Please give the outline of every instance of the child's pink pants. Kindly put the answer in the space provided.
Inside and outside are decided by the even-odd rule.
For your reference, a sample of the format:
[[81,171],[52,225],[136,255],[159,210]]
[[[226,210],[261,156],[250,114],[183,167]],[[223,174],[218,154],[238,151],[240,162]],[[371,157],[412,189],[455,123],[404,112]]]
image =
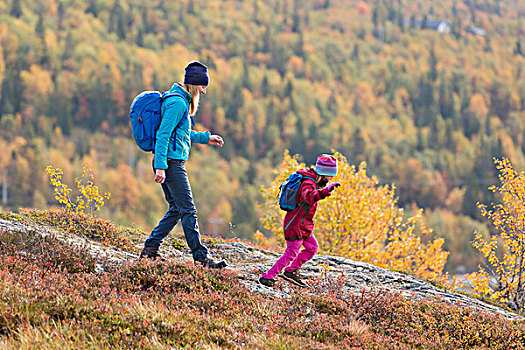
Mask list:
[[[262,275],[264,278],[271,279],[275,278],[286,266],[286,271],[293,271],[300,268],[304,263],[312,258],[316,253],[318,249],[318,243],[313,235],[308,238],[303,240],[290,241],[286,241],[287,247],[284,253],[277,261],[270,270]],[[304,246],[304,249],[300,251],[301,246]],[[292,260],[294,262],[289,266],[288,266]]]

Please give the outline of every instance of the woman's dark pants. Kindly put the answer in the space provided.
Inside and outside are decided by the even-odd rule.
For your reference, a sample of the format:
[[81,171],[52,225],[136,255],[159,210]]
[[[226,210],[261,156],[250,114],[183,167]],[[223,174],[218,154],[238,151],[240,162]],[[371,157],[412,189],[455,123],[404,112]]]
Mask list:
[[186,170],[184,166],[184,162],[175,160],[169,160],[167,169],[165,182],[161,184],[166,199],[169,205],[169,209],[156,227],[154,228],[149,237],[145,242],[145,246],[159,247],[162,241],[181,219],[181,221],[187,244],[191,250],[194,260],[200,260],[206,258],[208,252],[206,247],[201,242],[197,219],[197,211],[193,201],[191,189]]

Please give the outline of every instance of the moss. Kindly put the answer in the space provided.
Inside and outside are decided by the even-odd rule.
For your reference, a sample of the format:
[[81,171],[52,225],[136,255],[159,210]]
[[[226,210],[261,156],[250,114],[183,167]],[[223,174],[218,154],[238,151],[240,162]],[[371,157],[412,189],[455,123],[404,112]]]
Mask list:
[[182,241],[178,239],[173,239],[170,241],[170,245],[177,250],[182,251],[186,248],[186,244]]
[[24,223],[25,224],[29,222],[28,218],[26,216],[19,214],[11,212],[8,212],[0,209],[0,219],[22,223]]
[[36,221],[40,224],[45,224],[59,228],[68,233],[77,235],[100,242],[104,245],[113,246],[126,251],[134,251],[135,247],[130,241],[129,232],[137,232],[134,230],[123,229],[110,221],[103,220],[90,215],[68,212],[64,210],[44,210],[24,209],[21,213],[32,220]]

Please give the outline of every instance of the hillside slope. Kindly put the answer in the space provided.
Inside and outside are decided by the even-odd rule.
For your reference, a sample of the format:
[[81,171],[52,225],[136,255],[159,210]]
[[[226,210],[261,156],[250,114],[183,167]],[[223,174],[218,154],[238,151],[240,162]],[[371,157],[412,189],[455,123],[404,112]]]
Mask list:
[[463,295],[449,292],[407,275],[378,268],[372,265],[340,258],[319,255],[305,265],[304,274],[308,276],[310,288],[301,290],[281,280],[273,290],[256,283],[259,273],[270,267],[279,254],[238,241],[227,241],[206,237],[205,241],[215,256],[230,261],[226,271],[215,271],[193,266],[190,255],[181,235],[173,234],[162,248],[166,262],[137,261],[138,253],[145,233],[130,229],[123,229],[105,221],[58,212],[25,211],[21,214],[0,213],[0,312],[0,344],[5,348],[33,347],[44,348],[95,348],[136,346],[140,348],[225,348],[296,349],[346,348],[403,349],[408,348],[443,349],[468,348],[481,349],[525,349],[525,323],[522,317],[497,307]]

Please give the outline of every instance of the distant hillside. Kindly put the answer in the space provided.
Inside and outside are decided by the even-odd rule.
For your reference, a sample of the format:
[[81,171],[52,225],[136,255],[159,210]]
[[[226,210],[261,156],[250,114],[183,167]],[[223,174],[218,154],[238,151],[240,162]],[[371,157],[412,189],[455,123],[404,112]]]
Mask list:
[[150,229],[164,210],[161,191],[151,180],[150,158],[133,144],[127,117],[129,103],[138,92],[146,89],[165,90],[182,77],[184,65],[196,58],[210,66],[211,84],[196,119],[198,129],[209,129],[224,136],[225,146],[220,150],[196,147],[188,164],[197,203],[204,230],[231,237],[251,237],[260,226],[256,206],[260,185],[268,183],[285,149],[311,163],[318,154],[336,149],[357,164],[365,160],[371,173],[387,184],[395,183],[400,204],[406,208],[423,207],[437,236],[446,237],[446,248],[452,252],[447,268],[454,273],[457,266],[470,271],[479,263],[470,245],[474,229],[489,234],[475,205],[478,201],[489,203],[498,199],[486,188],[497,182],[492,157],[508,156],[517,169],[525,169],[525,92],[523,39],[525,3],[519,0],[455,1],[402,0],[348,1],[329,0],[227,1],[51,0],[41,1],[11,0],[0,2],[0,148],[1,205],[5,208],[33,207],[45,208],[55,202],[42,170],[49,164],[62,168],[70,184],[85,164],[94,169],[102,188],[114,194],[104,215],[120,222]]
[[98,349],[109,348],[167,349],[171,347],[191,348],[322,349],[358,348],[363,349],[521,349],[525,347],[525,324],[522,317],[492,305],[436,287],[408,275],[337,257],[319,256],[304,266],[310,287],[301,289],[280,280],[274,290],[257,284],[256,277],[274,262],[279,252],[265,250],[240,241],[227,241],[206,237],[205,241],[215,256],[227,259],[230,265],[225,271],[217,271],[194,267],[181,233],[173,236],[163,250],[165,262],[138,261],[137,256],[145,233],[134,229],[119,227],[108,221],[60,212],[25,211],[21,214],[0,212],[0,306],[2,310],[0,344],[5,349],[34,348]]

